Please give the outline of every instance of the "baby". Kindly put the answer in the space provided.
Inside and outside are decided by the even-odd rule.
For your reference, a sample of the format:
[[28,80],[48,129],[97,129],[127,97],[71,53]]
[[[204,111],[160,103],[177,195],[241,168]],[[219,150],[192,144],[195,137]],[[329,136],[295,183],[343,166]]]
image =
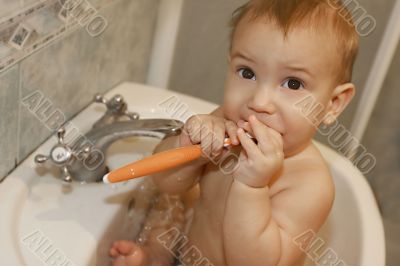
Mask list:
[[[153,176],[153,181],[161,192],[173,195],[182,195],[186,209],[193,205],[193,216],[191,221],[186,221],[187,229],[185,233],[183,221],[185,220],[182,206],[174,209],[169,223],[154,211],[149,218],[154,228],[148,234],[148,239],[145,244],[123,241],[116,241],[110,251],[116,265],[171,265],[178,254],[183,265],[252,265],[303,265],[306,254],[294,239],[308,231],[317,232],[326,220],[334,200],[334,184],[328,168],[320,153],[312,142],[312,138],[320,125],[326,126],[334,122],[351,100],[356,88],[350,83],[353,64],[358,50],[358,36],[352,23],[349,11],[338,0],[252,0],[235,12],[231,23],[233,27],[229,55],[229,67],[226,80],[223,105],[212,113],[193,116],[186,121],[182,135],[167,138],[158,145],[155,152],[199,143],[203,151],[202,158],[186,165]],[[227,155],[237,159],[232,171],[227,171],[214,161]],[[305,108],[311,110],[314,105],[320,109],[312,118],[306,115]],[[233,146],[227,149],[222,146],[225,135],[231,138]],[[185,237],[176,238],[177,231]],[[157,221],[164,224],[157,227]]]

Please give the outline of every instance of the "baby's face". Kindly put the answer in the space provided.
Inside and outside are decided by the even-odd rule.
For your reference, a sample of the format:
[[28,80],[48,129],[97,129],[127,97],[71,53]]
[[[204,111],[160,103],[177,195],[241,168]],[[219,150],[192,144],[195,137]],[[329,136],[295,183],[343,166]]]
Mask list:
[[314,34],[300,27],[296,28],[289,32],[285,40],[281,30],[272,23],[257,21],[251,22],[241,21],[236,30],[230,53],[229,68],[226,81],[223,109],[226,117],[236,123],[240,120],[247,121],[250,115],[254,114],[263,123],[280,133],[283,138],[285,155],[289,156],[297,153],[308,145],[317,128],[310,122],[295,104],[311,94],[315,100],[325,108],[317,117],[322,118],[331,102],[332,96],[332,90],[335,86],[335,70],[338,59],[338,55],[331,51],[336,51],[336,46],[333,41],[328,38],[326,34]]

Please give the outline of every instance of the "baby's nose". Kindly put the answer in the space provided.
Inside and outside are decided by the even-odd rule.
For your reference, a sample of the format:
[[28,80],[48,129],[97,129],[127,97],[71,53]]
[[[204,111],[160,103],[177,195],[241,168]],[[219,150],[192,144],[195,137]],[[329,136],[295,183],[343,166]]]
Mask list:
[[249,103],[249,107],[255,111],[258,112],[271,114],[276,112],[276,108],[275,97],[274,93],[267,89],[259,89],[254,95]]

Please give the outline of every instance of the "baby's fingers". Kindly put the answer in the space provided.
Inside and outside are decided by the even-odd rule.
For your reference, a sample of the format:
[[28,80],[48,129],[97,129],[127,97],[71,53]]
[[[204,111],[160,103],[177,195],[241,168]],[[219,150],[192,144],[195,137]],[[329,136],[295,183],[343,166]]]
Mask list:
[[254,136],[254,134],[249,122],[241,120],[239,120],[237,124],[237,126],[244,129],[244,131],[248,132],[251,136]]
[[238,128],[237,132],[241,145],[245,150],[249,158],[257,158],[257,156],[260,156],[258,147],[250,137],[246,134],[242,128]]
[[201,125],[200,132],[200,139],[201,137],[200,143],[203,153],[208,157],[211,155],[213,138],[213,126],[211,122],[209,121]]
[[210,154],[214,157],[215,157],[219,156],[222,152],[224,142],[225,134],[225,128],[223,123],[218,124],[214,125],[213,132],[212,153]]
[[233,145],[238,145],[239,143],[238,137],[237,134],[237,126],[233,121],[227,120],[225,123],[225,125],[226,131]]

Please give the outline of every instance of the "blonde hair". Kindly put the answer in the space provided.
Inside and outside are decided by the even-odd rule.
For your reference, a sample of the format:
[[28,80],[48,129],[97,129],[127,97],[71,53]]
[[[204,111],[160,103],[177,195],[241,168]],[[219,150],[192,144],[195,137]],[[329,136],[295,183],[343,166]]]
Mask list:
[[[285,37],[289,31],[300,24],[305,24],[316,27],[327,24],[337,41],[338,52],[342,55],[339,64],[338,83],[350,82],[352,75],[352,71],[358,50],[358,35],[353,22],[351,13],[343,4],[340,0],[251,0],[234,11],[230,22],[231,32],[230,38],[231,48],[234,35],[239,22],[245,17],[250,21],[261,19],[265,19],[270,21],[274,21],[283,32]],[[324,28],[325,32],[328,29]]]

